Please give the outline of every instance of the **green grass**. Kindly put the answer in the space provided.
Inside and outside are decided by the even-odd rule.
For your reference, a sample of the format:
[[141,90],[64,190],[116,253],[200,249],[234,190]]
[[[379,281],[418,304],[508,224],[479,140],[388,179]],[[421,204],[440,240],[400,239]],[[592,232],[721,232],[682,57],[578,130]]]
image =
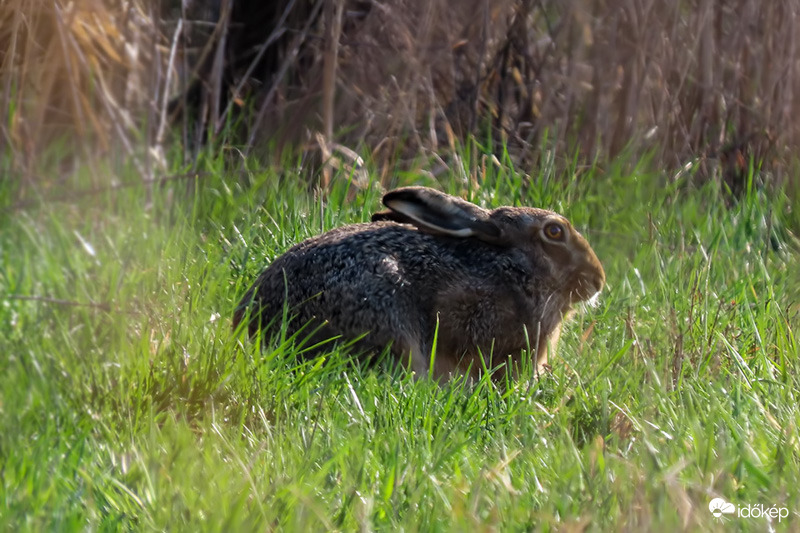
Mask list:
[[[514,203],[550,207],[567,215],[586,235],[605,266],[609,283],[598,306],[576,317],[566,332],[551,375],[498,389],[486,380],[473,385],[415,380],[388,365],[369,368],[339,352],[314,361],[298,360],[291,339],[261,347],[232,335],[229,321],[235,303],[263,267],[294,243],[337,225],[364,220],[379,207],[379,191],[363,192],[351,199],[341,182],[323,204],[299,184],[308,177],[289,163],[283,172],[257,170],[226,174],[218,157],[201,160],[204,176],[152,188],[132,187],[2,211],[0,219],[0,530],[356,530],[635,530],[767,530],[766,520],[734,517],[717,523],[707,508],[717,495],[735,504],[787,507],[791,515],[771,525],[784,532],[800,528],[800,337],[800,259],[790,230],[799,211],[782,192],[752,193],[731,206],[712,184],[697,188],[687,177],[674,181],[625,165],[559,177],[550,169],[528,169],[530,179],[504,166],[489,166],[481,187],[444,186],[488,206]],[[116,179],[135,183],[135,173],[122,170]],[[8,183],[0,197],[13,197]]]

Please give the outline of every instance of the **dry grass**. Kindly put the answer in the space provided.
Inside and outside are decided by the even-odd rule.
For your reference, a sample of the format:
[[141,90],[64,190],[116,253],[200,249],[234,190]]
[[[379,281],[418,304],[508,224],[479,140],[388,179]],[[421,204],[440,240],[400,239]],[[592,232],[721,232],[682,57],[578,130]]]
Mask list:
[[[784,0],[763,5],[756,0],[743,0],[735,5],[707,0],[612,2],[605,0],[544,1],[522,0],[476,0],[454,3],[443,0],[396,0],[388,2],[333,0],[324,4],[343,7],[343,20],[320,14],[320,2],[285,0],[270,8],[242,7],[228,23],[250,37],[227,43],[227,57],[255,57],[256,49],[263,54],[244,69],[233,65],[223,75],[237,80],[237,88],[257,86],[258,112],[249,140],[274,136],[294,142],[312,140],[315,131],[334,131],[336,140],[352,145],[364,141],[379,159],[439,151],[472,134],[482,140],[488,121],[498,142],[507,144],[518,161],[535,161],[544,136],[570,151],[578,147],[587,160],[612,158],[629,146],[657,153],[656,162],[673,169],[691,163],[706,177],[717,171],[734,191],[740,188],[751,158],[781,176],[793,162],[791,156],[800,145],[798,93],[800,86],[798,22],[799,0]],[[331,71],[329,58],[332,45],[338,46],[335,87],[326,82]],[[256,37],[249,27],[273,28],[267,37]],[[327,36],[341,33],[334,45]],[[216,91],[213,98],[227,98]]]
[[504,147],[525,167],[539,161],[541,146],[554,144],[566,154],[578,150],[587,162],[607,161],[631,146],[636,153],[655,153],[654,162],[666,168],[692,168],[703,179],[718,176],[735,192],[743,190],[750,160],[763,166],[762,176],[784,182],[800,145],[800,102],[799,0],[716,2],[709,0],[638,0],[622,4],[605,0],[470,0],[456,3],[439,0],[313,0],[199,0],[157,10],[145,0],[28,2],[13,0],[0,5],[0,75],[4,112],[2,135],[14,151],[16,164],[32,176],[43,149],[66,135],[79,150],[104,153],[121,146],[125,155],[138,155],[143,173],[150,178],[161,159],[169,118],[188,153],[217,137],[261,152],[269,139],[279,146],[300,146],[326,154],[336,142],[374,155],[389,176],[397,159],[410,162],[422,154],[442,168],[450,164],[443,154],[474,137],[482,141],[491,129],[495,152]]
[[[56,155],[65,171],[79,158],[91,162],[99,156],[121,153],[127,156],[138,156],[142,151],[142,124],[153,121],[159,96],[154,90],[162,73],[157,67],[162,63],[161,51],[157,47],[161,37],[153,22],[153,13],[143,2],[116,0],[38,1],[10,0],[0,4],[0,84],[2,88],[2,111],[7,115],[0,128],[0,135],[13,153],[14,170],[24,177],[22,190],[36,183],[58,180],[35,179],[40,160],[55,142],[61,147]],[[96,180],[105,179],[98,174]]]

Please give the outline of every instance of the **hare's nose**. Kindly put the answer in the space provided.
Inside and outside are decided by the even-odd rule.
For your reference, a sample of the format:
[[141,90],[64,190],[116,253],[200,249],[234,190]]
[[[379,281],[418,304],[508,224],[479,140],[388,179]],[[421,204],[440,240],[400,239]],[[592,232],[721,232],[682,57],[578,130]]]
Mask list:
[[591,269],[588,273],[584,275],[584,280],[594,289],[594,293],[599,293],[605,285],[605,275],[604,271],[601,266],[597,265],[597,268]]
[[601,291],[605,284],[605,278],[604,274],[602,274],[595,277],[591,280],[593,285],[598,293]]

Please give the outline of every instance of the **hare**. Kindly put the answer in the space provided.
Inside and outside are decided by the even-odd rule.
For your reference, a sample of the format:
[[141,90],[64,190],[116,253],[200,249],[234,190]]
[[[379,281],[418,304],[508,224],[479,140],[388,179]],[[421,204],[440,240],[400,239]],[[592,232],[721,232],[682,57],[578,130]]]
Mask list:
[[489,211],[459,198],[425,187],[404,187],[386,193],[382,201],[388,210],[374,214],[371,222],[341,227],[304,241],[280,256],[261,274],[239,303],[234,316],[234,328],[247,316],[251,336],[263,328],[277,330],[286,309],[290,334],[307,325],[314,343],[337,337],[354,341],[357,349],[376,353],[386,348],[402,363],[409,361],[414,373],[426,376],[431,368],[435,378],[464,375],[474,379],[493,364],[510,358],[511,368],[519,366],[522,354],[529,350],[540,372],[557,344],[562,323],[576,303],[588,300],[601,291],[605,282],[604,269],[587,241],[565,218],[549,210],[524,207],[502,207]]

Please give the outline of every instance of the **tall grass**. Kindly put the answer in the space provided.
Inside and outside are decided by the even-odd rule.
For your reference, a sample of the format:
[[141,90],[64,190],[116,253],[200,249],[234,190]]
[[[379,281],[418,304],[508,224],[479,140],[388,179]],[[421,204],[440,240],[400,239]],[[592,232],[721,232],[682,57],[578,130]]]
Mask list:
[[[156,134],[167,125],[160,112],[168,96],[167,53],[153,6],[146,1],[88,0],[43,2],[18,0],[8,0],[0,4],[0,133],[3,151],[18,186],[16,194],[30,198],[58,185],[76,186],[67,176],[81,166],[91,166],[98,156],[112,160],[134,159],[143,178],[150,178],[160,172],[163,135]],[[98,168],[92,173],[94,185],[108,185],[107,177]]]
[[[465,0],[456,4],[442,0],[399,0],[375,3],[354,0],[261,2],[241,0],[209,17],[216,27],[195,39],[215,49],[196,62],[206,84],[189,79],[186,103],[192,109],[210,111],[195,115],[200,123],[218,132],[230,113],[243,116],[249,145],[268,137],[325,152],[325,144],[316,136],[354,146],[364,143],[376,159],[400,159],[411,168],[419,155],[429,164],[442,154],[458,154],[453,145],[474,136],[485,140],[485,129],[492,130],[495,152],[506,146],[519,166],[538,164],[547,155],[538,152],[547,137],[566,153],[578,152],[583,161],[607,161],[633,147],[641,154],[650,154],[658,168],[697,167],[699,180],[719,179],[737,195],[744,189],[749,161],[764,165],[758,180],[783,182],[794,180],[798,141],[798,92],[800,88],[800,42],[796,40],[799,0],[774,1],[767,6],[756,0],[731,4],[706,0],[652,1],[624,4],[606,1]],[[255,103],[256,113],[233,103],[243,97]],[[199,2],[189,19],[214,2]]]
[[[605,266],[609,281],[599,307],[587,310],[571,323],[551,373],[538,380],[529,375],[504,390],[485,380],[473,385],[416,380],[388,364],[372,367],[338,352],[304,362],[291,340],[254,344],[230,332],[232,306],[263,267],[297,241],[335,226],[366,219],[379,205],[377,187],[352,195],[339,175],[329,196],[309,194],[294,161],[281,161],[282,176],[247,159],[245,173],[225,174],[222,156],[202,155],[188,195],[185,181],[110,189],[100,194],[9,208],[0,213],[0,527],[4,529],[287,530],[375,529],[628,530],[797,530],[800,520],[798,333],[798,252],[787,226],[788,200],[780,191],[768,197],[755,190],[730,207],[714,182],[697,187],[690,178],[648,175],[642,166],[620,164],[604,173],[574,167],[563,175],[546,166],[527,176],[507,164],[489,165],[468,190],[455,178],[441,185],[490,207],[509,203],[546,206],[563,212],[585,233]],[[786,507],[792,513],[782,521],[731,517],[717,522],[707,508],[714,496],[734,503]],[[122,184],[139,181],[136,168],[113,174]]]
[[[202,153],[204,145],[231,143],[269,163],[286,147],[311,153],[321,166],[353,165],[345,145],[373,158],[381,180],[388,183],[399,160],[401,169],[419,168],[437,175],[458,167],[459,145],[491,139],[491,152],[506,150],[516,165],[524,168],[543,165],[549,156],[539,148],[556,144],[560,153],[578,154],[582,162],[607,164],[627,149],[650,157],[655,169],[691,166],[697,181],[718,181],[738,196],[748,187],[747,177],[756,177],[756,186],[796,181],[800,79],[797,16],[800,0],[762,2],[750,0],[733,5],[708,0],[654,1],[626,5],[604,1],[469,0],[455,4],[441,0],[396,0],[378,3],[353,0],[248,0],[173,2],[75,0],[45,3],[10,0],[0,5],[0,132],[22,195],[30,198],[63,184],[72,169],[91,164],[97,155],[116,160],[133,158],[143,179],[158,179],[170,165],[164,154],[172,143],[182,146],[186,163]],[[48,154],[58,154],[61,172],[49,172]],[[93,174],[96,185],[106,184],[106,176],[97,168]],[[761,172],[749,172],[750,164],[760,165]]]

